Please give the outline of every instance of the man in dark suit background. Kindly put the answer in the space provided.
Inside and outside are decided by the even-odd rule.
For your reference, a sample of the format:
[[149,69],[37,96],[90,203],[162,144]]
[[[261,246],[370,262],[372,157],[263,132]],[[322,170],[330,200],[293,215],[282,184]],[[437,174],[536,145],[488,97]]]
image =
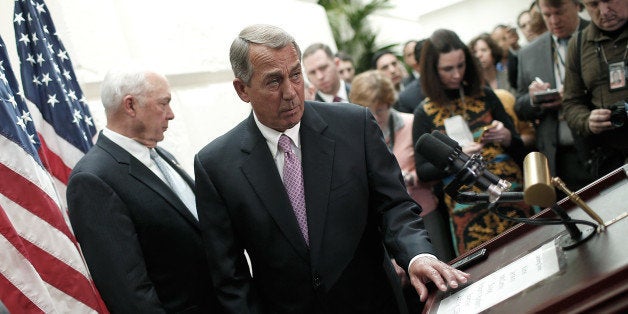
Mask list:
[[170,106],[171,97],[169,84],[164,76],[135,67],[125,67],[109,71],[102,84],[101,94],[108,125],[99,135],[96,145],[80,160],[72,171],[67,190],[67,198],[71,223],[96,286],[111,313],[216,313],[216,301],[198,224],[192,179],[182,170],[170,154],[157,146],[174,115]]
[[[419,214],[421,209],[407,194],[398,165],[386,146],[376,121],[366,108],[350,104],[326,104],[304,101],[304,80],[301,68],[300,51],[293,37],[277,27],[266,25],[252,25],[242,30],[231,46],[230,57],[235,76],[234,87],[240,98],[253,106],[251,115],[227,133],[208,144],[195,156],[196,189],[199,218],[218,298],[226,313],[396,313],[400,308],[393,296],[393,288],[384,269],[384,241],[389,252],[408,273],[422,300],[427,297],[426,281],[433,281],[442,291],[466,281],[469,276],[432,257],[433,251]],[[250,258],[252,277],[244,254],[245,249]]]
[[340,58],[334,56],[329,46],[322,43],[314,43],[307,47],[303,53],[303,65],[309,81],[316,89],[315,100],[322,102],[349,102],[350,84],[345,82],[341,77],[338,70],[340,62]]
[[[410,113],[414,113],[414,110],[418,107],[425,97],[421,88],[420,81],[420,73],[417,68],[415,75],[417,77],[411,81],[406,85],[404,90],[400,92],[397,102],[392,106],[397,110],[401,112]],[[414,44],[413,57],[416,60],[414,64],[419,64],[423,45],[426,39],[421,39]],[[406,55],[404,49],[404,58]]]
[[[536,4],[546,24],[548,31],[520,50],[518,54],[518,77],[515,110],[520,120],[534,122],[536,132],[535,141],[536,148],[547,157],[552,176],[558,176],[573,190],[577,190],[590,182],[591,178],[586,174],[585,157],[578,153],[585,150],[583,140],[573,134],[563,117],[562,95],[565,69],[565,62],[567,55],[567,43],[573,34],[585,27],[589,22],[579,18],[579,13],[582,9],[582,5],[579,0],[537,0]],[[560,96],[552,101],[541,103],[534,103],[534,93],[544,91],[551,88],[560,90]]]

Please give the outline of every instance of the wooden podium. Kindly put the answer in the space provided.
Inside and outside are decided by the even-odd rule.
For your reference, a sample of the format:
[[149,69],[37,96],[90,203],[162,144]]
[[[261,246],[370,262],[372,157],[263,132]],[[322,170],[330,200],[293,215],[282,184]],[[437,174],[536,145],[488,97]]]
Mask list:
[[[568,250],[559,250],[563,259],[559,272],[524,290],[500,302],[485,311],[492,313],[616,313],[620,312],[628,313],[628,216],[628,164],[581,189],[577,194],[600,216],[607,226],[604,232],[596,233],[592,238],[575,248]],[[469,284],[456,290],[443,293],[433,287],[422,313],[437,313],[442,300],[515,261],[544,244],[554,241],[558,237],[567,235],[564,225],[537,226],[526,224],[519,224],[491,240],[451,261],[453,263],[482,248],[486,248],[488,255],[487,259],[466,269],[472,276]],[[593,221],[586,213],[567,198],[557,202],[574,219]],[[548,208],[534,216],[540,218],[554,218],[555,214]],[[584,225],[577,225],[582,229],[591,227]],[[462,308],[461,313],[468,313]]]

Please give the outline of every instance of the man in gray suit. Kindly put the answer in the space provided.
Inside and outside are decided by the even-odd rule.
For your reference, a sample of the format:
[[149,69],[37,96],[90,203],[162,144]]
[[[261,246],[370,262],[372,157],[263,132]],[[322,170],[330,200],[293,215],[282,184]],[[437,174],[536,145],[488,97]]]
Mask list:
[[157,146],[174,115],[170,106],[170,87],[165,77],[151,71],[129,67],[109,71],[102,84],[101,93],[107,119],[107,126],[99,135],[97,143],[75,166],[70,177],[67,193],[70,220],[96,286],[111,313],[216,313],[216,302],[206,256],[201,244],[201,236],[197,218],[192,179],[183,171],[169,153]]
[[[196,188],[199,217],[218,297],[226,313],[395,313],[400,310],[384,267],[385,256],[384,243],[389,252],[408,273],[422,300],[427,298],[426,282],[431,281],[443,291],[467,281],[468,275],[436,259],[419,214],[421,209],[406,193],[398,163],[388,149],[376,121],[366,108],[350,104],[328,104],[304,101],[304,83],[299,48],[293,37],[277,27],[266,25],[252,25],[242,30],[231,46],[230,57],[235,76],[233,84],[240,99],[252,105],[252,113],[237,126],[202,149],[195,157]],[[252,278],[244,254],[245,249],[251,259]]]
[[[536,129],[536,148],[548,158],[549,165],[552,176],[559,176],[572,189],[579,189],[591,181],[585,170],[585,157],[579,154],[584,151],[582,139],[573,135],[566,122],[563,118],[562,110],[562,94],[564,78],[567,42],[573,34],[587,25],[588,21],[580,19],[578,13],[583,9],[579,0],[537,0],[537,5],[549,31],[540,36],[534,41],[519,51],[518,56],[518,62],[517,97],[515,107],[516,113],[520,119],[533,122]],[[548,90],[556,89],[560,92],[553,98],[546,102],[535,101],[534,94]]]

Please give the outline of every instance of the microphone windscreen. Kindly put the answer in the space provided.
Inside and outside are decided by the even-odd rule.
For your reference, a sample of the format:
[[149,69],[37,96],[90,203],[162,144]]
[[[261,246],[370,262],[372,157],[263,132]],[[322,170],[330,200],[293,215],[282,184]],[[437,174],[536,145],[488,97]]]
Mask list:
[[449,146],[453,148],[459,148],[460,146],[458,142],[447,135],[438,130],[434,130],[431,134],[436,138]]
[[544,207],[551,207],[556,201],[556,192],[551,180],[547,158],[541,152],[531,152],[525,157],[523,165],[524,179],[524,202],[529,205],[536,205]]
[[422,155],[425,159],[429,161],[437,168],[441,170],[445,170],[449,165],[451,161],[449,159],[452,154],[455,153],[454,149],[437,139],[429,133],[424,133],[419,139],[417,143],[417,149],[418,153]]

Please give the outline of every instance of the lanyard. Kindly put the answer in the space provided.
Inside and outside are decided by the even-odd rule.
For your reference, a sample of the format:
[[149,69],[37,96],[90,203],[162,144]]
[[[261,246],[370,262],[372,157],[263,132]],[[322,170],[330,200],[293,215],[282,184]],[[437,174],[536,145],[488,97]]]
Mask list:
[[[562,54],[559,46],[563,46],[559,44],[557,45],[556,41],[561,39],[553,40],[552,38],[552,49],[554,53],[554,60],[555,70],[558,78],[560,82],[560,86],[564,85],[565,65],[565,59]],[[566,53],[566,51],[562,52]],[[566,46],[565,49],[566,50]]]
[[[605,54],[605,51],[600,42],[596,42],[597,51],[598,53],[598,57],[602,57],[604,62],[608,65],[608,60]],[[623,60],[626,60],[627,52],[628,54],[628,42],[627,42],[625,50],[623,57]]]

